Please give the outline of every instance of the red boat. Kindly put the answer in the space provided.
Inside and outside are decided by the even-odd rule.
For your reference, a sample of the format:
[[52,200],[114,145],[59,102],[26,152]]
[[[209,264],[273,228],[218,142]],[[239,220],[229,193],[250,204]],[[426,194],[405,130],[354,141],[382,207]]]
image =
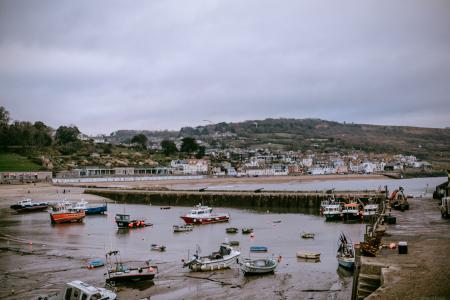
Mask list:
[[207,224],[223,222],[228,222],[230,217],[229,214],[224,213],[220,214],[214,213],[211,207],[203,206],[199,204],[192,209],[189,213],[181,217],[185,222],[187,224]]
[[62,223],[77,222],[81,222],[86,215],[84,210],[72,208],[65,203],[63,203],[53,207],[53,209],[50,213],[51,222],[54,223]]

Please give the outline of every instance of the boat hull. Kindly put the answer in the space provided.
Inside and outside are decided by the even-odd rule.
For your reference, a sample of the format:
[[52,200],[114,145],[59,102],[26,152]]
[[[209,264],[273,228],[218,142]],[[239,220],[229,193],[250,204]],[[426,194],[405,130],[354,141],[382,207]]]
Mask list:
[[226,258],[216,260],[204,261],[197,260],[189,264],[189,268],[193,271],[211,271],[223,269],[230,268],[230,266],[237,262],[240,253],[236,254],[233,254]]
[[358,213],[343,213],[343,216],[344,220],[348,221],[351,220],[360,220],[361,218],[360,214]]
[[354,263],[354,258],[345,258],[337,257],[338,262],[341,267],[343,267],[347,269],[353,269],[354,267],[355,261]]
[[324,214],[324,217],[325,215],[326,220],[340,220],[342,217],[340,213],[338,214]]
[[28,206],[14,205],[10,207],[16,211],[16,212],[21,213],[33,212],[42,211],[48,209],[48,205],[47,204],[43,205],[38,205]]
[[141,271],[143,272],[141,273],[131,273],[122,272],[110,273],[108,278],[106,280],[107,283],[113,282],[115,283],[136,282],[138,281],[153,280],[156,274],[157,273]]
[[[270,260],[270,262],[268,266],[267,265],[263,266],[258,266],[254,263],[247,261],[240,263],[240,268],[244,275],[249,275],[264,274],[273,273],[276,268],[278,264],[275,260]],[[261,261],[265,263],[262,259]]]
[[86,209],[85,208],[85,213],[88,215],[101,214],[105,213],[107,211],[107,207],[105,204],[104,206],[94,207],[90,207]]
[[297,252],[296,256],[299,258],[308,259],[320,259],[320,253],[301,252]]
[[52,213],[50,214],[51,222],[55,224],[66,223],[77,222],[81,222],[85,216],[86,215],[84,211],[79,211],[81,212],[74,212]]
[[216,215],[218,216],[214,216],[202,218],[194,218],[186,216],[181,216],[181,217],[187,225],[188,224],[193,224],[200,225],[216,223],[224,222],[228,222],[229,220],[229,216],[227,215]]
[[116,221],[117,226],[121,229],[128,228],[141,228],[146,226],[145,222],[143,221],[139,221],[136,220],[132,221]]

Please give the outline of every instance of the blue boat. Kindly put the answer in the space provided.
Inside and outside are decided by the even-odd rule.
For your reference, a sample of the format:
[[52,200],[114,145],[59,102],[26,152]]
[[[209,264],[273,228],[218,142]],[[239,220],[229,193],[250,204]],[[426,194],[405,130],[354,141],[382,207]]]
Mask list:
[[267,252],[268,250],[269,249],[265,246],[251,246],[250,249],[251,252]]
[[89,203],[82,199],[82,200],[76,203],[75,208],[84,210],[86,214],[86,215],[101,214],[102,214],[107,211],[107,205],[105,201],[105,204],[101,206],[89,207],[86,205]]
[[88,263],[88,268],[90,269],[99,267],[104,266],[104,261],[101,259],[95,259],[97,260],[93,260]]

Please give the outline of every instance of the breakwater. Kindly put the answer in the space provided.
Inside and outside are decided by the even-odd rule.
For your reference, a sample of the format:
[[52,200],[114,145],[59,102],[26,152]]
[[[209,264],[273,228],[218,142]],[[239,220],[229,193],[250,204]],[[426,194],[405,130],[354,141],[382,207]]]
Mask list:
[[[253,191],[158,191],[132,190],[98,189],[86,189],[84,193],[96,195],[107,198],[122,203],[145,204],[172,206],[193,206],[200,203],[216,207],[245,208],[249,208],[259,210],[275,210],[281,212],[300,212],[318,214],[321,202],[329,199],[330,195],[316,192],[296,192],[274,191],[257,192]],[[336,200],[346,202],[352,199],[365,199],[372,198],[374,202],[378,203],[385,199],[385,194],[375,191],[344,191],[335,193]]]

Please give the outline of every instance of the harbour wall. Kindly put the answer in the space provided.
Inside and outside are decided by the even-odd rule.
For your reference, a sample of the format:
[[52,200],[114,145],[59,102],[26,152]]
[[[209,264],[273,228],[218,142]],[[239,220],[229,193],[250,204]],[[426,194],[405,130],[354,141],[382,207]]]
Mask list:
[[[96,189],[86,189],[85,193],[101,196],[122,203],[145,204],[168,206],[193,206],[200,203],[216,207],[245,208],[249,208],[259,210],[275,210],[281,212],[303,212],[307,213],[318,214],[321,202],[330,198],[329,194],[310,192],[292,192],[274,191],[270,192],[238,191],[156,191],[130,190]],[[377,203],[385,199],[384,193],[373,191],[367,191],[361,192],[350,191],[346,192],[335,192],[336,199],[342,199],[371,198]]]

